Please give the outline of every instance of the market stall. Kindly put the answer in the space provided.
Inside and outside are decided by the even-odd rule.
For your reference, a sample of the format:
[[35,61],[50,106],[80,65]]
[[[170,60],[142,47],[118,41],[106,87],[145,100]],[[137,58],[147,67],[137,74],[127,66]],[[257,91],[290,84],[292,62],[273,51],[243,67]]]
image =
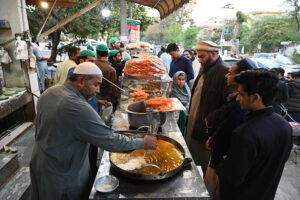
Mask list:
[[[135,180],[124,175],[112,168],[109,152],[105,151],[102,158],[94,184],[91,191],[89,199],[153,199],[172,199],[176,198],[181,199],[209,199],[205,186],[197,168],[193,160],[189,165],[184,167],[176,174],[165,179],[145,181],[141,180]],[[178,142],[184,149],[186,158],[191,158],[191,155],[187,147],[184,139],[171,113],[169,113],[167,117],[166,121],[162,127],[161,135],[172,138]],[[115,190],[109,193],[105,193],[97,192],[95,188],[95,182],[101,177],[105,176],[107,175],[113,175],[119,180],[119,186]]]
[[[194,199],[208,199],[206,189],[202,179],[189,151],[175,120],[175,112],[181,110],[185,111],[185,108],[177,98],[169,98],[172,83],[172,79],[168,76],[162,60],[154,56],[143,55],[138,58],[128,61],[123,70],[122,85],[125,92],[131,95],[132,99],[125,98],[125,95],[121,95],[119,108],[113,118],[113,128],[120,134],[125,134],[130,137],[144,137],[146,134],[156,136],[158,140],[157,148],[152,151],[136,150],[132,152],[120,153],[111,153],[104,151],[100,166],[93,186],[90,195],[90,199],[114,199],[121,198],[138,199],[142,198],[151,199],[171,199],[175,198]],[[107,189],[114,186],[118,188],[107,193],[103,189]],[[112,183],[103,183],[102,179],[108,179],[116,182]]]

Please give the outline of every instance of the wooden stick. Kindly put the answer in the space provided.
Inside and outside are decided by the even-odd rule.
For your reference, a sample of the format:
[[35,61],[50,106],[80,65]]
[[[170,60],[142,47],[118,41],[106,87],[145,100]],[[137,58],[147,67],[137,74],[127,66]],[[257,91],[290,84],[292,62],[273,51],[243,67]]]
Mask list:
[[80,16],[86,12],[93,8],[103,0],[96,0],[95,2],[87,6],[73,15],[68,18],[55,26],[51,28],[47,31],[41,34],[39,38],[38,39],[38,40],[42,38],[47,36],[52,33],[58,29],[63,26]]

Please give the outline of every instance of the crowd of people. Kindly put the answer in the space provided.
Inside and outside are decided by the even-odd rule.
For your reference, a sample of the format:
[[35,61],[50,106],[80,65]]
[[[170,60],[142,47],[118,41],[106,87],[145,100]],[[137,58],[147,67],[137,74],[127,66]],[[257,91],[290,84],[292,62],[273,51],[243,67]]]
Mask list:
[[[177,44],[171,43],[166,48],[162,47],[159,56],[163,61],[169,76],[173,78],[172,91],[170,96],[178,98],[189,112],[176,112],[177,122],[189,149],[196,164],[201,166],[206,186],[212,199],[274,199],[275,195],[284,166],[289,156],[292,146],[292,128],[284,117],[286,108],[290,118],[299,122],[300,102],[300,73],[290,73],[284,81],[284,72],[280,68],[271,70],[257,69],[255,64],[248,58],[243,59],[234,64],[231,68],[223,61],[219,54],[220,46],[210,41],[198,41],[195,45],[195,49],[185,50],[181,53]],[[60,63],[57,68],[56,82],[58,86],[47,89],[39,99],[37,107],[35,144],[30,167],[33,199],[86,199],[97,171],[97,147],[110,151],[118,152],[143,148],[148,149],[156,149],[157,139],[151,136],[146,136],[142,139],[135,139],[112,133],[112,129],[105,125],[98,113],[99,109],[98,105],[112,106],[116,109],[118,92],[106,79],[118,85],[124,66],[125,60],[130,59],[117,37],[109,41],[109,46],[102,44],[97,45],[95,50],[89,49],[82,51],[75,47],[69,49],[69,60]]]

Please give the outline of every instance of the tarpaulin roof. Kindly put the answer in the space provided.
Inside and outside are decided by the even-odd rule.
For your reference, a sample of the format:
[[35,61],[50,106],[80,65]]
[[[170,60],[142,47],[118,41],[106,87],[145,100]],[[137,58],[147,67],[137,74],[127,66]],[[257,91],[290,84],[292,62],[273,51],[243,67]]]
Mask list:
[[128,0],[126,1],[131,2],[146,6],[154,8],[158,10],[160,14],[160,18],[162,19],[166,17],[175,11],[180,8],[185,4],[189,2],[189,0]]

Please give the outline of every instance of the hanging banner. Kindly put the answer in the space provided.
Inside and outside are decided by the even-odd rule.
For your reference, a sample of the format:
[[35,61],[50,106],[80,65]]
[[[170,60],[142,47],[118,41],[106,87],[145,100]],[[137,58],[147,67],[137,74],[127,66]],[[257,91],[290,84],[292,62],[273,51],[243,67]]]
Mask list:
[[140,40],[140,22],[139,20],[127,19],[127,39],[128,43],[138,43]]

